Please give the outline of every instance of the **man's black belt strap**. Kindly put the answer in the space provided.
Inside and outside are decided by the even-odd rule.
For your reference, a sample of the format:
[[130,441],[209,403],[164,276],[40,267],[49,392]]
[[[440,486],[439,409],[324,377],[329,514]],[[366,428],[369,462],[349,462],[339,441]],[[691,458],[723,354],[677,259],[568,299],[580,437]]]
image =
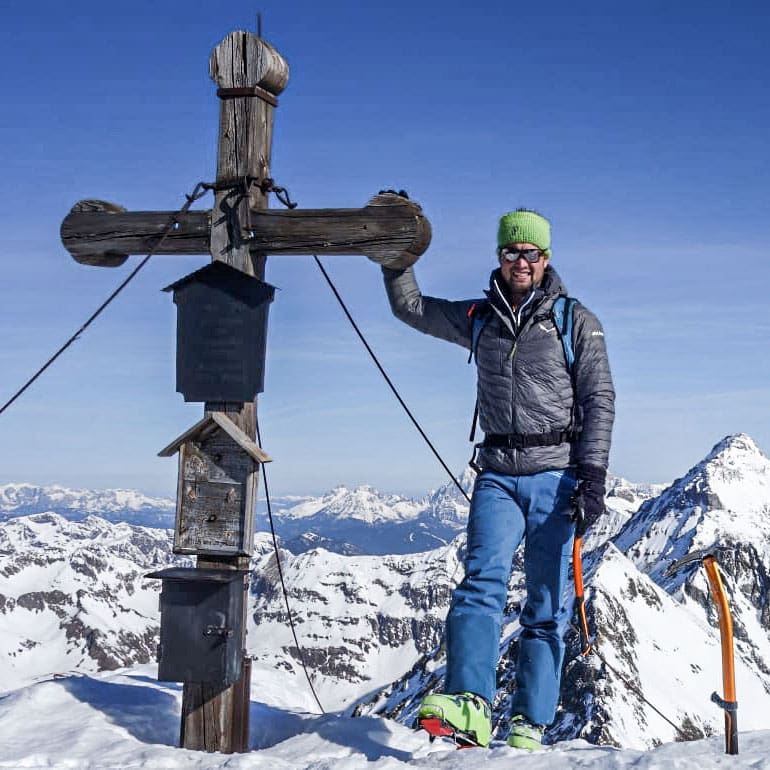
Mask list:
[[483,447],[519,449],[542,446],[554,446],[574,440],[576,436],[575,432],[565,431],[553,431],[548,433],[534,434],[487,434],[482,443]]

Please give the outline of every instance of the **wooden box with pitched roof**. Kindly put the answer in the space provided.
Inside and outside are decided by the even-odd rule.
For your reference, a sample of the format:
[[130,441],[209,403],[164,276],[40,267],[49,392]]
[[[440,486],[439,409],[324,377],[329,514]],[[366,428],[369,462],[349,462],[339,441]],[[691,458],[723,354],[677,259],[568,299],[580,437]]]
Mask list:
[[173,552],[180,554],[223,556],[248,556],[252,554],[257,481],[260,464],[272,460],[223,412],[212,412],[161,451],[158,456],[167,457],[179,452],[179,464],[176,519]]
[[250,402],[264,389],[264,379],[268,310],[274,296],[274,287],[220,261],[214,262],[182,278],[163,290],[171,292],[178,311],[177,324],[177,389],[187,402]]

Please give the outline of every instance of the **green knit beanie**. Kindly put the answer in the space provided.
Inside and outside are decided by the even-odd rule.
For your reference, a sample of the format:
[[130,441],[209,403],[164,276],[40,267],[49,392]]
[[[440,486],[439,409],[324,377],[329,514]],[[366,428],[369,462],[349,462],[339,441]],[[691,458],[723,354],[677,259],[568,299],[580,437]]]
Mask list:
[[520,209],[506,214],[502,216],[499,223],[497,240],[498,249],[510,243],[531,243],[538,247],[549,257],[551,256],[550,243],[551,245],[550,226],[549,221],[540,215],[532,211]]

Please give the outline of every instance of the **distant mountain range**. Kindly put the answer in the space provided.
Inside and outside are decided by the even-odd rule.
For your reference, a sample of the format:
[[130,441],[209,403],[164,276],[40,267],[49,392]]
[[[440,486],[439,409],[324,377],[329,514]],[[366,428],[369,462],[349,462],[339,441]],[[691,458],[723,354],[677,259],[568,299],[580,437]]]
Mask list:
[[113,522],[124,522],[149,527],[174,528],[175,502],[167,498],[151,497],[134,490],[117,489],[96,491],[52,486],[38,486],[26,483],[0,485],[0,521],[31,514],[53,512],[71,521],[80,521],[90,515],[96,515]]
[[[345,555],[366,554],[380,555],[413,553],[430,550],[447,544],[464,531],[468,510],[467,500],[452,481],[418,499],[381,493],[369,485],[349,489],[341,485],[320,496],[283,497],[271,500],[274,527],[283,547],[296,554],[319,548]],[[38,513],[55,513],[70,521],[81,521],[93,514],[114,522],[123,522],[145,527],[170,529],[174,527],[176,505],[173,499],[150,497],[134,490],[84,490],[52,486],[42,487],[29,484],[0,484],[0,521]],[[663,487],[634,484],[613,476],[609,482],[608,504],[620,512],[635,510],[641,502],[659,492]],[[257,507],[256,528],[258,532],[270,531],[265,501],[261,499]],[[469,495],[475,478],[473,470],[466,469],[458,481]]]
[[[668,564],[690,551],[717,544],[734,614],[741,729],[765,727],[770,693],[770,464],[747,435],[722,440],[703,461],[668,487],[641,486],[612,478],[607,499],[609,514],[585,539],[584,556],[591,626],[597,631],[596,654],[580,658],[575,638],[570,638],[561,708],[548,740],[585,736],[592,742],[642,748],[661,742],[722,732],[723,715],[708,699],[713,689],[721,692],[720,651],[715,608],[697,562],[670,579],[663,575]],[[443,624],[452,589],[462,577],[467,502],[452,484],[417,500],[381,494],[369,487],[338,488],[323,496],[290,500],[274,515],[282,540],[280,558],[297,632],[318,691],[327,710],[346,706],[355,715],[382,714],[410,724],[420,697],[439,686],[444,667]],[[0,494],[0,653],[4,674],[0,689],[11,690],[34,680],[69,671],[91,672],[153,661],[158,637],[158,581],[144,578],[149,571],[189,560],[172,555],[170,530],[109,521],[95,513],[104,499],[106,517],[173,516],[173,503],[123,491],[95,492],[6,484]],[[305,687],[298,651],[291,636],[270,535],[262,531],[257,535],[250,587],[248,651],[262,666],[271,665],[296,676],[296,687]],[[511,579],[498,674],[500,686],[494,712],[496,722],[504,725],[514,673],[519,611],[525,595],[519,559]]]

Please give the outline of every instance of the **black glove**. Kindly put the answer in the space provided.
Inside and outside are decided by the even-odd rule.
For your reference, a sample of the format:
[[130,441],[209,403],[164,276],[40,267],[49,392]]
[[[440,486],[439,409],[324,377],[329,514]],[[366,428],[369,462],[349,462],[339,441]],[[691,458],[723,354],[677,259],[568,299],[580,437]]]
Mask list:
[[574,509],[573,517],[576,523],[576,537],[582,537],[589,527],[593,526],[606,511],[604,502],[605,494],[605,484],[606,472],[602,467],[591,465],[578,465],[577,470],[578,485],[572,497],[572,502]]

